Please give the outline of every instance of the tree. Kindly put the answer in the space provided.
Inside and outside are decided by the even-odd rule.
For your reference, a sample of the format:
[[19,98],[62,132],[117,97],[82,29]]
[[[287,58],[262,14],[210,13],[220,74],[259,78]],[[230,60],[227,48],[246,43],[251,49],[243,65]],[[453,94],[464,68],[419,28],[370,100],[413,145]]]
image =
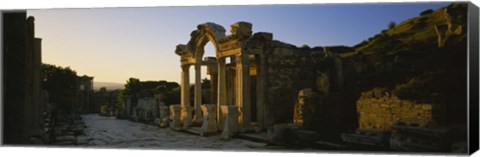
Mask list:
[[135,94],[141,91],[141,84],[139,79],[135,78],[129,78],[129,79],[125,85],[125,94]]
[[431,9],[427,9],[429,10],[426,10],[420,13],[421,16],[427,15],[432,13],[435,12]]
[[71,106],[76,102],[76,96],[79,85],[77,77],[76,72],[68,67],[65,68],[58,66],[47,64],[42,64],[42,88],[47,90],[50,95],[50,101],[53,103],[57,103],[59,108],[67,110],[72,110]]
[[98,92],[102,93],[106,93],[107,91],[106,87],[101,87]]
[[[117,97],[117,104],[123,104],[124,99],[125,95],[133,95],[139,93],[141,90],[141,84],[139,79],[135,78],[130,78],[125,82],[128,82],[124,85],[125,89],[121,90],[120,91]],[[134,102],[136,99],[136,97],[133,98],[135,99]]]
[[124,100],[123,100],[125,95],[131,95],[133,101],[136,101],[137,97],[138,94],[143,95],[150,95],[156,93],[160,93],[164,94],[163,99],[163,101],[167,104],[177,104],[179,103],[180,95],[180,86],[178,83],[174,82],[169,82],[164,80],[156,81],[143,81],[143,82],[136,78],[130,78],[127,81],[126,85],[125,83],[125,89],[118,94],[117,101],[120,105]]
[[396,25],[396,23],[392,21],[392,23],[391,21],[388,25],[388,28],[391,29],[395,27]]

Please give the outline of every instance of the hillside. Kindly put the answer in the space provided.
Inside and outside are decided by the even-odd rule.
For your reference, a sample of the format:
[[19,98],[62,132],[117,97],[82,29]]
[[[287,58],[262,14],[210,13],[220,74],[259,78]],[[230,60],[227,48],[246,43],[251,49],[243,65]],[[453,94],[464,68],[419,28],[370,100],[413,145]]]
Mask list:
[[446,7],[435,10],[426,10],[421,12],[419,16],[406,20],[397,25],[392,28],[385,30],[363,42],[355,46],[356,52],[362,52],[366,54],[371,54],[378,53],[390,55],[407,51],[418,53],[435,50],[434,48],[438,46],[437,29],[447,29],[442,25],[446,25],[453,32],[464,35],[462,36],[454,37],[451,42],[459,42],[465,36],[466,26],[466,10],[467,6],[466,3],[455,3]]
[[411,18],[380,32],[367,40],[354,46],[354,51],[341,54],[344,67],[345,83],[347,91],[353,93],[351,99],[358,100],[359,93],[371,90],[375,88],[385,88],[402,99],[446,105],[448,111],[447,115],[449,124],[466,124],[466,92],[467,28],[467,3],[453,3],[445,7],[435,10],[425,10],[416,17]]

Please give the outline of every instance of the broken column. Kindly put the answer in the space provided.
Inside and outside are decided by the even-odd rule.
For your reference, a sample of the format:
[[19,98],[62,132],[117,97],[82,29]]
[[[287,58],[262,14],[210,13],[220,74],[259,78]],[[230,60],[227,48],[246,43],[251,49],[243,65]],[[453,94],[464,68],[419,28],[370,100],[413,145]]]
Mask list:
[[310,89],[311,88],[307,88],[299,91],[297,103],[295,104],[294,111],[294,118],[293,120],[294,124],[305,129],[310,129],[314,126],[316,125],[315,112],[316,109],[315,104],[316,100],[315,99],[317,94]]
[[159,125],[162,129],[163,128],[168,126],[169,118],[169,110],[167,105],[162,101],[163,95],[164,94],[157,94],[155,95],[155,99],[157,102],[158,113],[159,121]]
[[181,110],[181,105],[177,104],[175,105],[170,105],[170,120],[171,120],[169,125],[170,127],[171,128],[175,130],[180,130],[181,128],[180,114]]
[[161,128],[167,127],[170,120],[169,115],[169,111],[168,106],[164,105],[160,105],[162,106],[159,106],[160,114],[160,124],[159,124]]
[[201,134],[202,136],[206,134],[212,133],[216,133],[217,132],[216,115],[216,105],[214,104],[205,104],[201,106],[201,108],[203,112],[203,123],[201,127]]

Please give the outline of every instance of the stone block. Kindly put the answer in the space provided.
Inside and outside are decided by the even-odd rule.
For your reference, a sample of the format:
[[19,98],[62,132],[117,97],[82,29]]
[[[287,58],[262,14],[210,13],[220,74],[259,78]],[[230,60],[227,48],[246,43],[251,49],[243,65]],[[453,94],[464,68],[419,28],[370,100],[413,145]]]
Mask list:
[[192,124],[192,115],[193,107],[189,106],[187,106],[182,108],[181,109],[183,117],[184,115],[183,120],[183,129],[188,129]]
[[238,116],[238,107],[236,106],[224,105],[226,106],[221,106],[222,113],[224,118],[224,128],[222,134],[222,138],[226,139],[230,139],[232,135],[233,135],[237,132],[238,128],[238,124],[237,120]]

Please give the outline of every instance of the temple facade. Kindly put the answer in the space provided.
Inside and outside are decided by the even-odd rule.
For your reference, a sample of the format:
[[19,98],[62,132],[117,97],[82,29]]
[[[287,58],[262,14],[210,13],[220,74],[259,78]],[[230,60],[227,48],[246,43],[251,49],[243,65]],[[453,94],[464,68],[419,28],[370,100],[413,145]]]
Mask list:
[[[202,132],[206,133],[215,132],[221,132],[228,137],[234,133],[239,132],[263,131],[275,124],[293,122],[293,110],[298,91],[305,88],[313,88],[325,94],[332,90],[341,90],[343,83],[342,63],[337,54],[330,52],[324,48],[299,48],[293,45],[274,40],[272,33],[260,32],[252,34],[252,24],[245,22],[237,22],[230,26],[231,34],[225,35],[225,28],[217,24],[208,22],[197,26],[196,30],[192,31],[190,41],[186,44],[178,44],[174,53],[180,56],[181,68],[181,105],[171,105],[171,114],[175,128],[181,127],[185,130],[191,126],[202,126]],[[211,104],[202,104],[201,66],[206,66],[211,79]],[[204,57],[205,46],[209,41],[214,45],[216,57]],[[190,91],[190,72],[191,66],[195,72],[194,81],[195,79],[194,90]],[[194,95],[192,105],[190,98],[190,92]]]

